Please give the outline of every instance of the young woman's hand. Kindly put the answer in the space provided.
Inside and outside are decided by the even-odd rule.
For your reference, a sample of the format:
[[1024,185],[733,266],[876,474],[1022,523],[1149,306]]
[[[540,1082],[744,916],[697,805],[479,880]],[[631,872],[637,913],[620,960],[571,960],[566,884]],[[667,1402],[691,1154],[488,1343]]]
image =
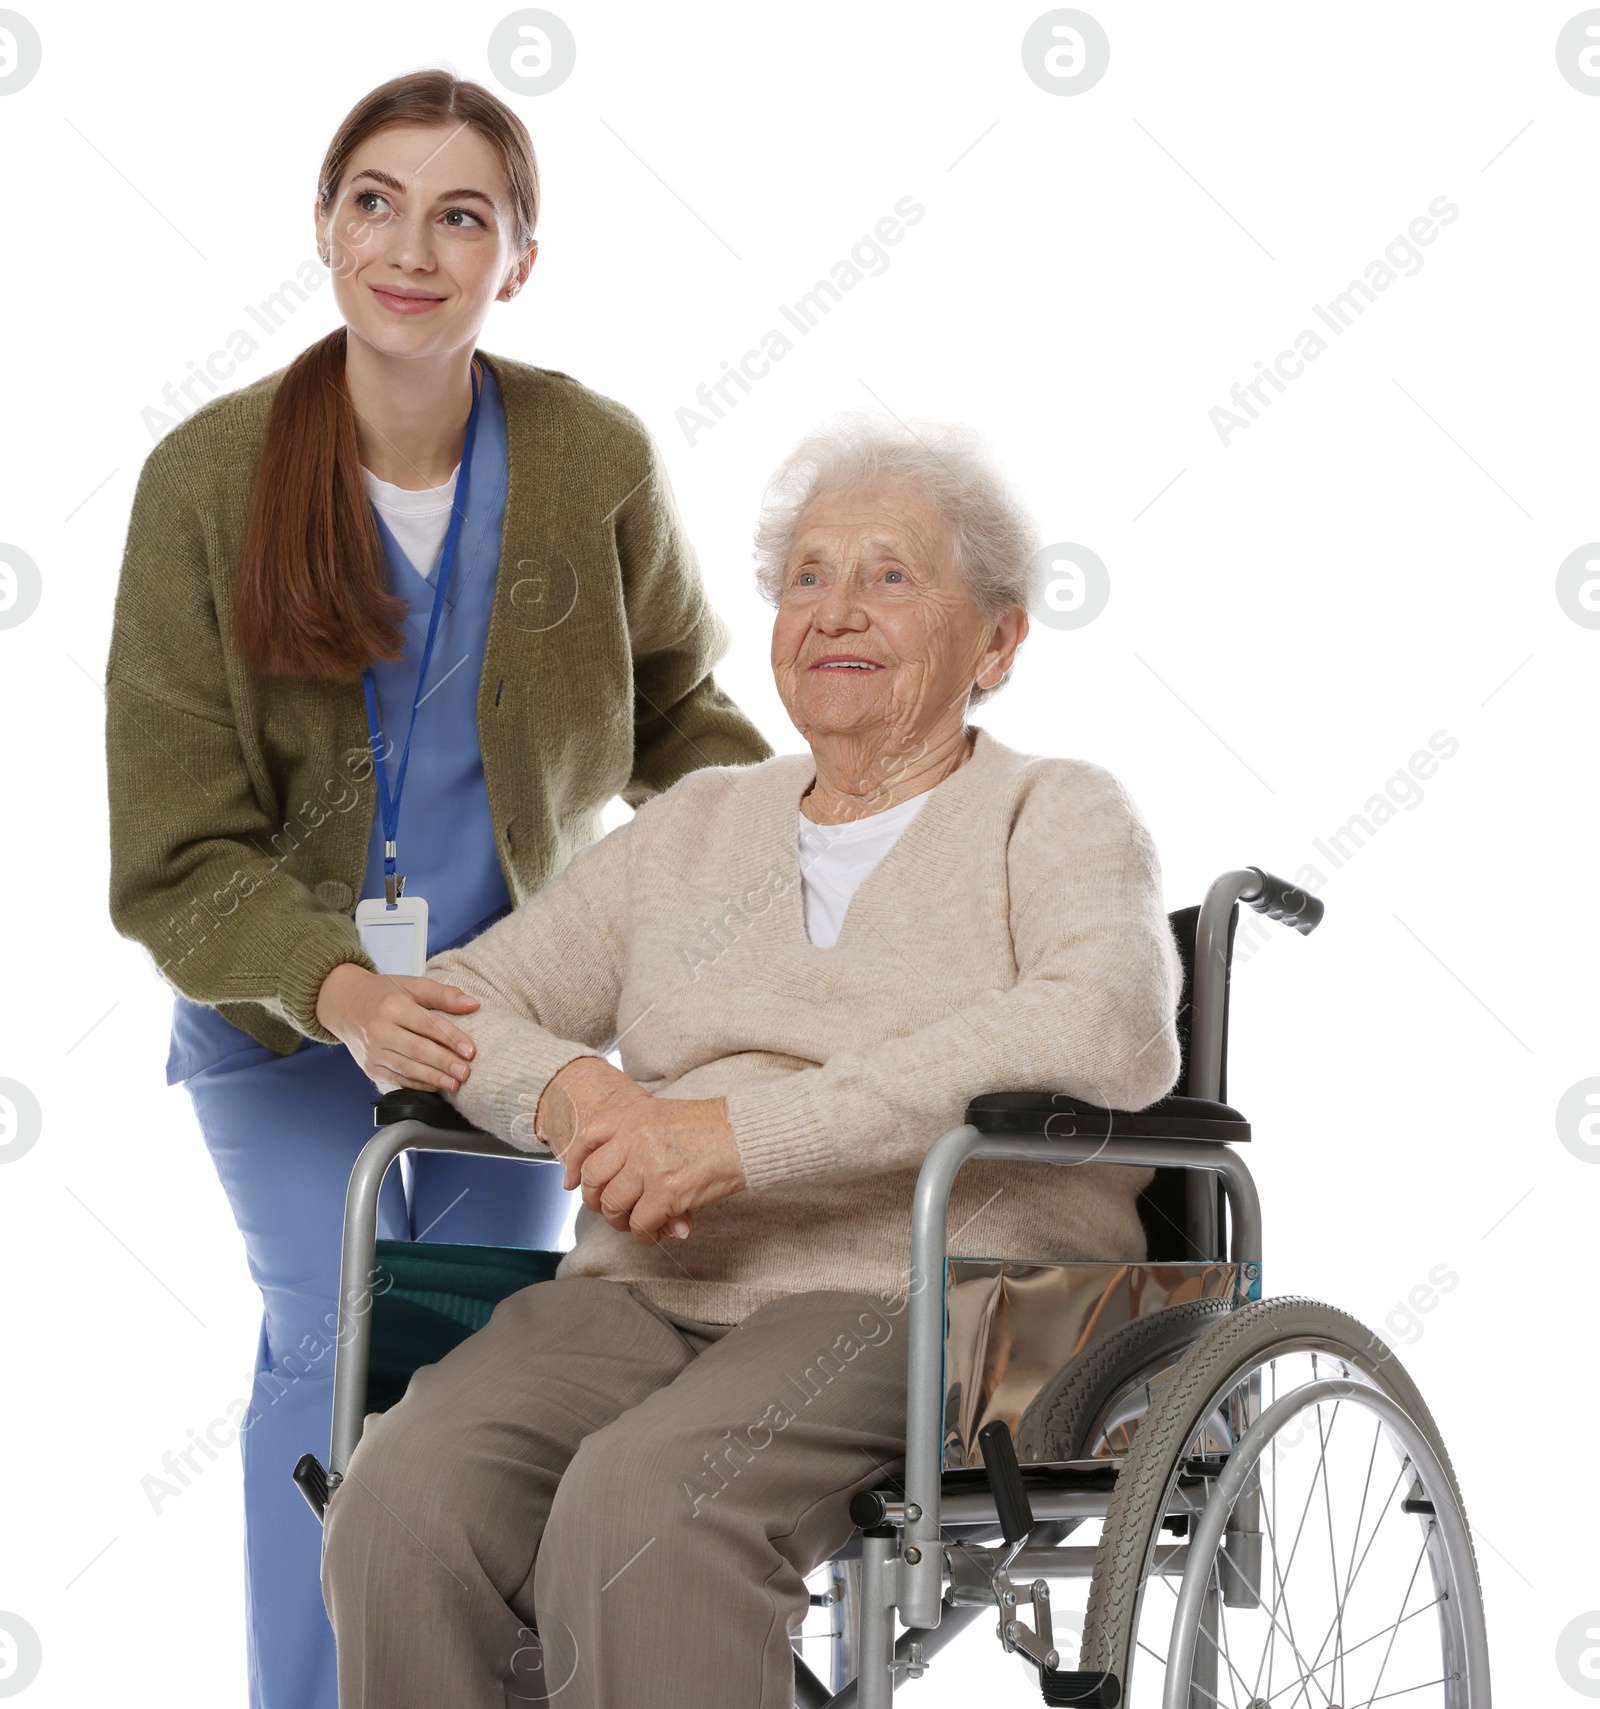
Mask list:
[[357,1063],[371,1079],[395,1082],[407,1088],[445,1093],[457,1091],[468,1076],[475,1047],[469,1035],[445,1017],[468,1014],[479,1007],[478,1000],[450,985],[424,977],[376,974],[354,963],[342,963],[327,973],[318,991],[315,1012],[320,1024],[346,1044]]

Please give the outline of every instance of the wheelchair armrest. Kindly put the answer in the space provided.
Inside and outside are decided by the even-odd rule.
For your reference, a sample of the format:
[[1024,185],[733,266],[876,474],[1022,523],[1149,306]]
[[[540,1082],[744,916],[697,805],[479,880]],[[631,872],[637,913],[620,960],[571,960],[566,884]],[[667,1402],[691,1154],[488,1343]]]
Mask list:
[[471,1122],[439,1093],[403,1088],[399,1088],[382,1095],[374,1104],[374,1126],[380,1128],[409,1120],[419,1121],[432,1128],[450,1131],[475,1131]]
[[1220,1102],[1172,1094],[1137,1112],[1113,1110],[1064,1094],[1038,1091],[991,1092],[972,1099],[965,1120],[983,1134],[1108,1139],[1174,1139],[1233,1144],[1250,1141],[1250,1123],[1236,1110]]

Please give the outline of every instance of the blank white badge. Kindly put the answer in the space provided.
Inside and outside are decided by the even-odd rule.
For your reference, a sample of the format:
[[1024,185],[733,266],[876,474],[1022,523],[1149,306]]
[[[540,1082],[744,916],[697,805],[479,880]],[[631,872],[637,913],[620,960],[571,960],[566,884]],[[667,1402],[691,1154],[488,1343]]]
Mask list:
[[419,896],[401,896],[392,908],[381,898],[364,898],[358,904],[354,918],[362,946],[380,973],[394,975],[422,975],[427,961],[428,909],[426,899]]

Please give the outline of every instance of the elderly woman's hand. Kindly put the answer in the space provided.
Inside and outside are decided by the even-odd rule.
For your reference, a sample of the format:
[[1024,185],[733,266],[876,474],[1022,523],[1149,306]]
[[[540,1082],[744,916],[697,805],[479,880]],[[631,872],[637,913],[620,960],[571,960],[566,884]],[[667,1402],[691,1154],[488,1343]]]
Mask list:
[[[539,1100],[533,1124],[535,1138],[564,1162],[587,1122],[600,1112],[649,1095],[634,1080],[600,1056],[580,1056],[567,1064],[550,1079]],[[577,1185],[575,1164],[569,1164],[563,1184],[569,1190]],[[586,1151],[579,1150],[576,1163],[581,1163]]]
[[745,1177],[723,1098],[699,1100],[642,1097],[606,1107],[584,1121],[566,1156],[568,1186],[582,1184],[584,1205],[599,1212],[614,1229],[631,1231],[640,1244],[656,1244],[668,1233],[687,1238],[695,1209],[744,1190]]

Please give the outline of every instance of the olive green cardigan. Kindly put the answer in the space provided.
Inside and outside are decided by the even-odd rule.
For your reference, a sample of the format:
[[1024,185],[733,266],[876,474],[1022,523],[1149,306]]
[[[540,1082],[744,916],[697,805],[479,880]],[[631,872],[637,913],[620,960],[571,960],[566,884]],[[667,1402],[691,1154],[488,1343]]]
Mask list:
[[[323,977],[343,961],[368,966],[351,918],[365,868],[377,790],[360,683],[256,675],[242,663],[230,634],[233,590],[258,452],[279,371],[203,407],[155,447],[140,474],[125,546],[106,679],[112,919],[119,932],[145,945],[170,983],[281,1054],[308,1037],[335,1043],[314,1015]],[[771,750],[709,674],[728,646],[727,631],[709,606],[656,449],[633,413],[564,375],[479,351],[500,384],[505,409],[509,474],[498,573],[477,704],[481,752],[500,861],[513,902],[521,903],[601,833],[601,807],[617,794],[635,805],[700,766],[759,762]]]

